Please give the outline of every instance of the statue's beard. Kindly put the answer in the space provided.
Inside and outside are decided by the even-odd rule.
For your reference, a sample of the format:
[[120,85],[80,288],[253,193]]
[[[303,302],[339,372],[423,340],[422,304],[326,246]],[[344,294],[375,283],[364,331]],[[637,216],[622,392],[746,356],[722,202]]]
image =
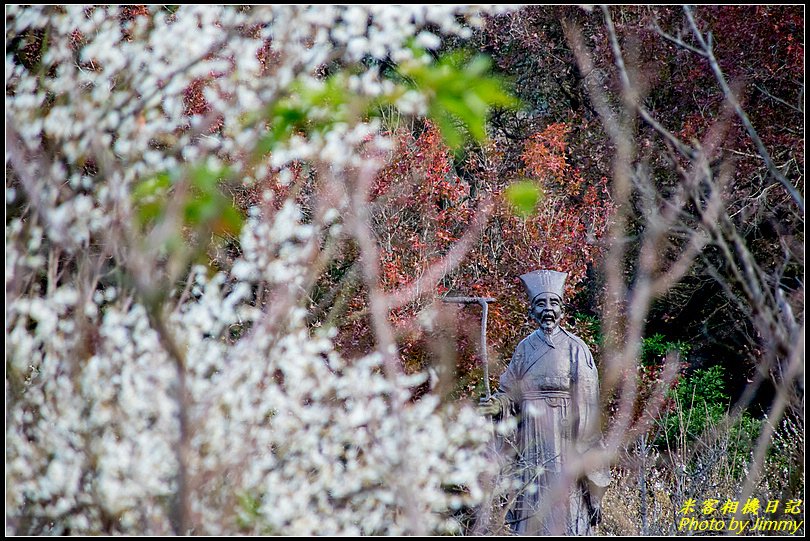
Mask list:
[[557,327],[558,326],[556,322],[541,322],[540,326],[544,333],[551,335],[556,329]]
[[560,318],[555,315],[549,313],[545,313],[547,314],[542,314],[539,320],[540,327],[545,334],[551,335],[556,329],[558,327]]

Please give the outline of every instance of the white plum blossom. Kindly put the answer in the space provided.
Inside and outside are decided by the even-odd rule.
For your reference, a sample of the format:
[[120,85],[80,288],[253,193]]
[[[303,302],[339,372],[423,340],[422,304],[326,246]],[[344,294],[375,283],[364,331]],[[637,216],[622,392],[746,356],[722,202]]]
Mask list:
[[[310,328],[306,308],[317,258],[328,241],[346,233],[348,189],[335,185],[318,223],[293,196],[281,201],[270,188],[249,214],[238,236],[239,251],[227,269],[199,262],[206,252],[193,252],[178,266],[169,235],[142,235],[145,220],[135,202],[138,191],[165,174],[173,178],[172,192],[155,192],[143,201],[164,203],[154,231],[182,230],[184,172],[199,164],[227,165],[246,186],[277,173],[281,189],[295,187],[290,167],[304,161],[318,162],[336,178],[375,164],[377,153],[391,148],[377,120],[351,117],[312,134],[293,133],[257,159],[254,150],[270,129],[263,114],[299,84],[313,88],[322,83],[319,70],[329,62],[355,63],[370,58],[412,59],[411,40],[426,48],[440,47],[444,35],[466,36],[482,21],[479,9],[454,6],[149,6],[133,17],[128,6],[6,6],[7,235],[6,239],[6,534],[178,534],[181,521],[196,534],[333,535],[451,533],[460,529],[452,513],[482,501],[481,476],[492,468],[485,455],[491,430],[469,405],[444,403],[430,394],[413,401],[412,392],[427,376],[391,375],[379,350],[351,359],[335,349],[335,328]],[[394,93],[393,85],[371,67],[349,77],[350,92],[369,99]],[[426,99],[414,89],[399,97],[397,104],[404,114],[424,114]],[[203,80],[207,113],[189,113],[189,88]],[[36,62],[19,52],[48,36]],[[185,519],[178,519],[183,497],[188,501]],[[267,303],[258,302],[263,290],[273,293]]]

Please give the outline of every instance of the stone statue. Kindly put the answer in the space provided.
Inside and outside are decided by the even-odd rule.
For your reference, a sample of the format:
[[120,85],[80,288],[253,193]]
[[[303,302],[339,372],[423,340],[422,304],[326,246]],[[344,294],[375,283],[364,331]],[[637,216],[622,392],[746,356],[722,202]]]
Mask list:
[[516,433],[511,436],[513,452],[512,469],[520,489],[506,519],[515,533],[527,535],[545,535],[554,534],[587,535],[600,519],[600,501],[611,479],[607,467],[588,472],[579,479],[562,478],[569,475],[563,467],[567,459],[601,446],[599,392],[597,369],[588,347],[581,339],[559,326],[563,313],[563,292],[567,274],[549,270],[538,270],[520,276],[530,302],[530,315],[541,327],[519,343],[508,367],[500,379],[500,389],[488,400],[482,399],[479,410],[482,414],[506,417],[514,415],[517,420]]

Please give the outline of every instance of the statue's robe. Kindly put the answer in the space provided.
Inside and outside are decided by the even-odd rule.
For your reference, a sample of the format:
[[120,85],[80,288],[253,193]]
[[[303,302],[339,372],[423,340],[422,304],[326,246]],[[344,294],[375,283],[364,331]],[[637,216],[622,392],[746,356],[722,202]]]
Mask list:
[[[512,450],[512,474],[517,490],[515,503],[507,515],[510,526],[517,533],[527,535],[586,535],[591,533],[589,498],[587,477],[591,477],[599,486],[608,486],[609,474],[606,469],[591,473],[584,479],[574,479],[563,469],[564,461],[574,453],[582,453],[601,444],[598,375],[591,352],[583,341],[566,330],[558,328],[551,338],[539,329],[520,342],[507,369],[500,379],[500,389],[494,396],[501,402],[503,415],[516,415],[517,431],[507,438],[512,444],[504,447]],[[568,479],[562,479],[562,471]]]

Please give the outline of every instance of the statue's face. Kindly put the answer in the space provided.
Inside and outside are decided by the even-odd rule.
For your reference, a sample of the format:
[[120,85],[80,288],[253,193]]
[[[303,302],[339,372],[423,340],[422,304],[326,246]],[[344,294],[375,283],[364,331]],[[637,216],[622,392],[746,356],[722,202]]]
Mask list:
[[550,333],[558,327],[562,318],[563,312],[563,308],[562,299],[557,295],[553,293],[542,293],[535,298],[531,308],[530,313],[533,318],[546,333]]

